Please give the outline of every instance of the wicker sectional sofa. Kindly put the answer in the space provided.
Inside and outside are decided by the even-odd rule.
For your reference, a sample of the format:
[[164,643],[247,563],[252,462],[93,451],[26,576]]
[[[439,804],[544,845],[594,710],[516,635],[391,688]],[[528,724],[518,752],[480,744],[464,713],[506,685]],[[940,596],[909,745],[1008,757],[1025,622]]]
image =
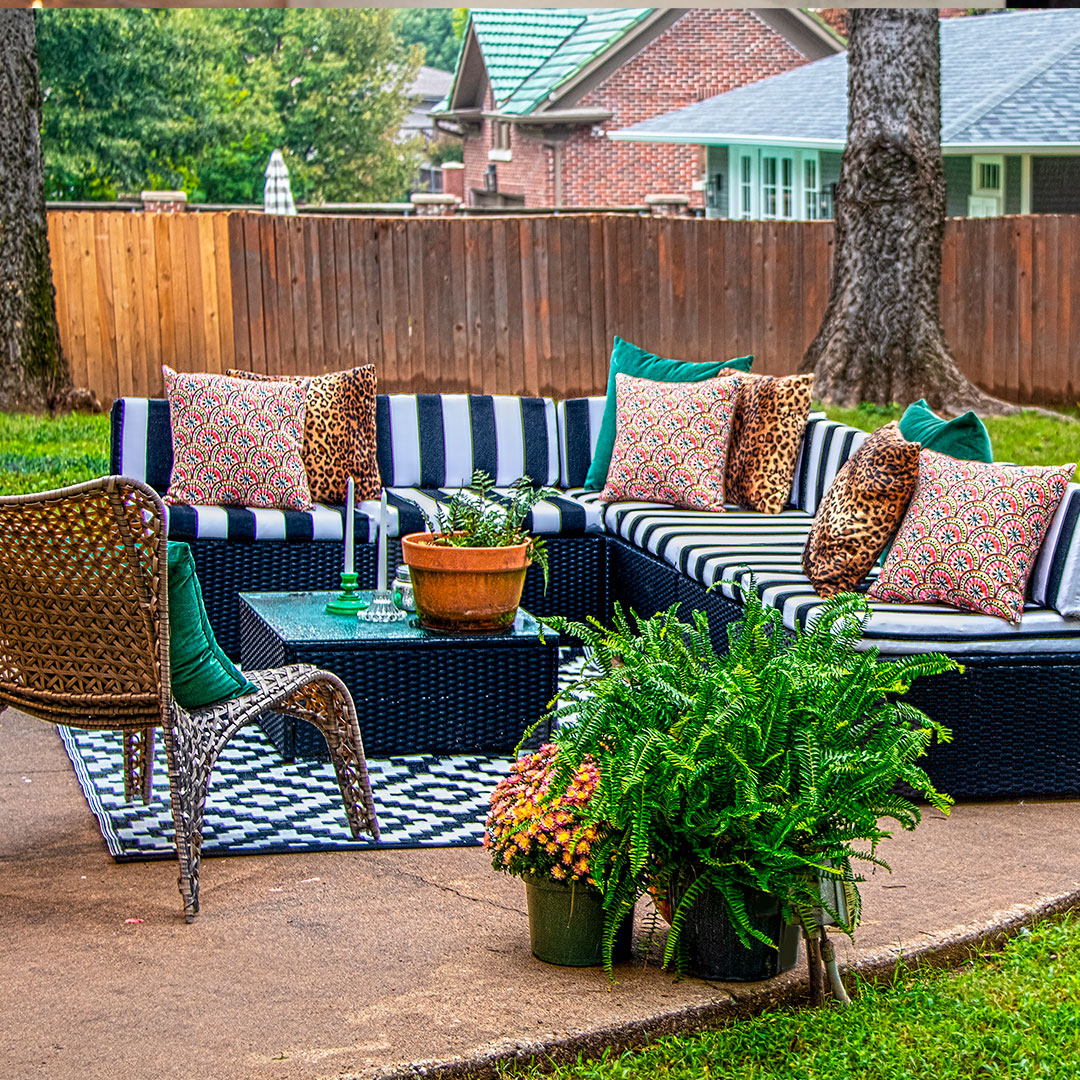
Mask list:
[[[602,396],[555,403],[552,399],[450,395],[380,395],[376,404],[379,464],[391,507],[391,537],[424,528],[434,506],[482,467],[504,488],[521,475],[558,488],[561,494],[536,506],[530,525],[545,536],[551,553],[551,584],[545,596],[539,575],[530,575],[523,603],[534,614],[608,615],[614,600],[645,615],[677,602],[708,611],[715,641],[722,647],[728,626],[740,613],[737,584],[752,574],[761,597],[778,608],[788,629],[807,624],[821,603],[801,571],[801,554],[814,513],[838,469],[860,446],[866,433],[812,416],[800,450],[789,507],[778,517],[743,511],[701,513],[627,501],[605,507],[581,486],[592,458],[605,400]],[[917,682],[909,698],[955,731],[953,743],[933,748],[928,768],[939,786],[961,798],[1080,794],[1080,486],[1072,483],[1055,517],[1032,574],[1029,603],[1020,626],[939,606],[874,603],[864,639],[888,654],[936,650],[963,661],[965,672]],[[238,591],[332,588],[340,568],[343,507],[317,506],[309,512],[178,506],[169,509],[169,536],[191,543],[211,622],[226,652],[239,653]],[[112,414],[112,470],[165,491],[171,470],[171,433],[167,401],[129,398],[115,401]],[[363,579],[375,580],[375,501],[357,508],[357,565]]]

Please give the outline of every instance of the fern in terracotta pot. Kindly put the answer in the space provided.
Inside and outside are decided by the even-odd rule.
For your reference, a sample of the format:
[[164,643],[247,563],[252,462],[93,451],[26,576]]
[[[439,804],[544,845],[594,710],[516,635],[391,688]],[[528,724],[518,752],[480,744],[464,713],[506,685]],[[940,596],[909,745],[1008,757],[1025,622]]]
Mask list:
[[508,629],[514,622],[529,565],[536,563],[543,572],[546,587],[548,579],[548,554],[542,538],[531,535],[524,527],[525,518],[538,502],[559,494],[551,487],[534,487],[526,478],[518,479],[505,499],[489,497],[495,483],[485,472],[475,471],[470,487],[462,489],[436,511],[438,531],[408,534],[402,538],[403,559],[410,568],[419,621],[427,629],[447,633],[497,633]]

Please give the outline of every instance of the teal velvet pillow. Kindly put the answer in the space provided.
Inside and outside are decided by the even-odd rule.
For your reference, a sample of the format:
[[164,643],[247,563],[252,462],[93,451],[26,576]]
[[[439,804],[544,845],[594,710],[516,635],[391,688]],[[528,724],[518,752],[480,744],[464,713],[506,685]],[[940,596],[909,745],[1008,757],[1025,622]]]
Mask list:
[[219,647],[207,618],[189,544],[169,541],[168,546],[168,593],[171,687],[173,699],[185,709],[195,709],[220,701],[256,691],[255,687],[243,676]]
[[974,412],[968,412],[947,421],[937,416],[923,398],[906,408],[900,422],[900,433],[907,441],[920,443],[924,449],[935,451],[957,459],[991,463],[993,459],[990,437],[984,424]]
[[701,381],[716,377],[724,371],[750,372],[754,356],[739,357],[723,362],[688,362],[662,358],[641,349],[616,336],[610,360],[606,403],[594,455],[583,486],[589,490],[602,490],[607,479],[616,432],[616,375],[620,373],[653,381],[679,383]]

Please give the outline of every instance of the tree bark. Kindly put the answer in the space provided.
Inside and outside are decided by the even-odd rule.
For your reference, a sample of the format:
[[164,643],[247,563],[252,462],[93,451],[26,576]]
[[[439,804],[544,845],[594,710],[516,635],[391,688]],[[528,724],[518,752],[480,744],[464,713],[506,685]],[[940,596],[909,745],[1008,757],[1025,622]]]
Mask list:
[[60,346],[48,244],[40,134],[41,96],[36,49],[34,12],[26,10],[0,10],[0,410],[39,410],[70,385],[70,374]]
[[834,265],[828,305],[820,330],[803,359],[801,370],[815,372],[815,396],[829,403],[852,408],[862,401],[905,404],[924,396],[932,406],[953,413],[975,408],[988,413],[1015,409],[979,390],[957,369],[945,341],[940,319],[941,257],[945,215],[945,187],[940,142],[940,58],[938,12],[933,9],[895,8],[852,8],[848,61],[849,123],[836,199]]

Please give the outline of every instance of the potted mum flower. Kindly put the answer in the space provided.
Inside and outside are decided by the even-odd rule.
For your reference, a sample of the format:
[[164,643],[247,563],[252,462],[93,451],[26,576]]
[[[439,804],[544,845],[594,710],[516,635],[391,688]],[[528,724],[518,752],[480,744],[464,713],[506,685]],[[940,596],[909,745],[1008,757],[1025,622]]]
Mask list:
[[[515,761],[492,794],[483,845],[491,853],[493,869],[520,877],[525,882],[532,954],[545,962],[567,966],[591,966],[603,963],[604,900],[591,873],[590,857],[603,825],[583,822],[583,812],[597,788],[600,776],[593,760],[587,756],[564,777],[557,768],[558,746],[548,743],[534,753]],[[632,918],[624,920],[616,937],[614,952],[617,957],[629,956]]]

